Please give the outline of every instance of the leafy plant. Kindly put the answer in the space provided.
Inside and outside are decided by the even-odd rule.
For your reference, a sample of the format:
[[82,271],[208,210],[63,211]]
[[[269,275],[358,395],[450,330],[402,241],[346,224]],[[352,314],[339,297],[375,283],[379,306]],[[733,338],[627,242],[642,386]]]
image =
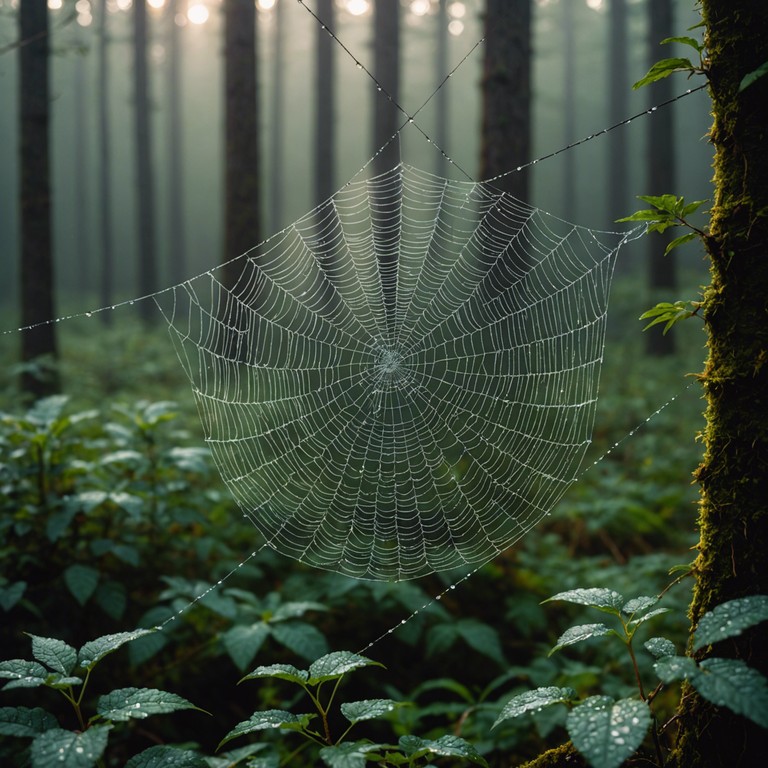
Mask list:
[[[557,705],[570,706],[565,725],[573,745],[594,768],[616,768],[636,752],[651,730],[657,766],[664,766],[664,749],[652,704],[665,685],[687,679],[706,700],[749,718],[762,727],[768,728],[768,679],[741,660],[713,657],[698,661],[691,657],[677,655],[674,643],[663,637],[651,637],[642,646],[654,660],[653,668],[660,682],[647,694],[633,642],[640,627],[650,620],[667,612],[666,608],[656,607],[660,597],[640,596],[627,600],[615,590],[602,588],[572,589],[558,594],[544,602],[562,601],[595,609],[613,617],[613,627],[601,622],[572,626],[561,635],[549,654],[597,637],[613,637],[623,643],[627,651],[639,696],[616,699],[605,695],[593,695],[580,701],[574,688],[553,686],[543,687],[517,695],[505,703],[494,725]],[[693,652],[740,634],[746,629],[768,619],[768,596],[755,595],[723,603],[702,617],[696,629],[693,645]]]
[[689,76],[698,74],[709,75],[709,66],[704,45],[696,39],[689,36],[678,36],[664,39],[660,44],[680,43],[694,49],[698,55],[698,63],[694,64],[689,58],[681,57],[666,58],[655,62],[645,76],[632,85],[635,90],[665,78],[676,72],[687,72]]
[[[186,699],[171,692],[149,688],[121,688],[100,696],[95,703],[95,712],[88,718],[85,713],[85,697],[93,671],[101,660],[124,645],[149,634],[153,630],[137,630],[103,636],[84,644],[78,651],[63,640],[31,635],[33,661],[14,659],[0,662],[0,678],[9,680],[2,690],[45,687],[59,692],[71,706],[76,719],[76,729],[62,728],[54,715],[41,707],[0,707],[0,735],[32,739],[28,752],[32,768],[47,768],[64,765],[70,768],[88,768],[105,765],[103,758],[112,729],[119,724],[156,715],[191,709],[202,711]],[[133,768],[158,768],[169,765],[171,758],[183,757],[183,751],[167,747],[161,750],[151,748],[132,758],[127,765]]]

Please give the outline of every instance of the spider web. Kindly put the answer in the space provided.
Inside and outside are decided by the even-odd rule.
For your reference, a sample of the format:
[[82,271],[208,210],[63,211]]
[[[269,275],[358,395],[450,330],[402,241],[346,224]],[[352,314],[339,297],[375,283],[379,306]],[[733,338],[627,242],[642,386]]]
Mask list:
[[303,562],[358,578],[401,580],[491,560],[548,514],[577,476],[592,431],[604,342],[607,301],[616,254],[626,235],[598,232],[568,224],[485,183],[450,181],[401,164],[383,175],[354,180],[316,209],[239,259],[240,277],[229,287],[215,269],[156,296],[194,393],[207,440],[220,473],[242,509],[273,549]]

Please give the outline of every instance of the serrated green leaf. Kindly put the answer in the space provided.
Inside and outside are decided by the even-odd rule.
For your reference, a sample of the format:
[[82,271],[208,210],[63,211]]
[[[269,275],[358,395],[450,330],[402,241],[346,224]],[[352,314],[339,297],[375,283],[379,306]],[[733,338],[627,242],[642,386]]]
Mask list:
[[92,669],[98,661],[119,648],[123,645],[139,638],[153,633],[155,629],[138,629],[131,631],[112,634],[103,636],[87,643],[83,645],[78,654],[78,663],[81,668]]
[[695,72],[696,69],[690,60],[686,58],[667,58],[654,63],[645,76],[633,84],[632,88],[634,90],[667,77],[675,72],[682,71]]
[[758,80],[768,74],[768,62],[765,62],[755,70],[754,70],[743,77],[740,83],[738,91],[740,93],[752,85]]
[[605,625],[600,623],[572,626],[564,632],[557,641],[556,645],[551,649],[548,656],[563,648],[583,641],[591,638],[603,636],[611,634],[616,634],[616,632]]
[[641,222],[645,221],[649,222],[662,221],[669,221],[672,215],[655,209],[643,209],[636,212],[629,216],[620,218],[616,220],[617,223],[634,222]]
[[687,45],[694,48],[697,52],[701,53],[704,49],[704,45],[699,41],[689,36],[678,36],[674,37],[669,37],[662,40],[659,44],[667,44],[676,42]]
[[506,703],[492,727],[493,729],[502,721],[520,716],[529,712],[538,712],[543,708],[551,705],[573,701],[576,697],[576,692],[572,688],[548,687],[543,687],[517,695]]
[[256,712],[247,720],[240,723],[227,733],[218,746],[219,748],[233,739],[245,735],[258,731],[273,728],[292,730],[303,730],[315,715],[305,714],[296,715],[287,711],[279,710],[268,710],[266,711]]
[[694,660],[686,656],[673,656],[661,657],[654,665],[654,669],[661,680],[665,683],[669,683],[680,680],[691,679],[698,673],[698,668]]
[[7,679],[11,681],[4,686],[3,690],[25,687],[38,687],[45,684],[50,672],[37,662],[18,659],[12,659],[10,660],[0,661],[0,679]]
[[682,210],[684,205],[684,198],[669,194],[665,194],[660,196],[644,195],[637,195],[638,199],[648,203],[655,207],[658,212],[662,212],[676,217]]
[[45,731],[33,740],[30,750],[33,768],[81,768],[92,768],[101,757],[106,747],[111,725],[96,725],[80,733],[56,728]]
[[341,712],[347,720],[353,723],[380,717],[385,714],[392,711],[402,704],[390,699],[370,699],[343,703],[340,707]]
[[125,764],[125,768],[208,768],[208,763],[202,756],[193,751],[165,745],[156,745],[145,750],[129,759]]
[[413,759],[429,755],[461,758],[475,764],[487,767],[487,762],[477,751],[473,745],[461,738],[450,735],[443,736],[435,740],[424,739],[416,736],[407,735],[401,737],[398,742],[402,750]]
[[736,713],[745,716],[763,728],[768,728],[768,680],[759,672],[740,660],[716,658],[708,658],[701,662],[699,672],[691,678],[691,682],[702,697],[719,706],[724,706]]
[[139,688],[130,688],[118,689],[100,697],[97,702],[96,710],[99,715],[107,720],[120,722],[132,719],[143,719],[152,715],[169,713],[182,710],[200,709],[184,698],[169,692],[155,689]]
[[599,610],[613,614],[618,616],[625,601],[623,597],[618,593],[612,590],[604,588],[586,588],[566,591],[551,597],[543,602],[562,601],[593,607]]
[[729,601],[719,605],[701,617],[694,633],[694,651],[727,638],[738,636],[745,630],[768,619],[768,596],[762,595],[754,595]]
[[259,666],[250,673],[242,678],[239,682],[247,680],[265,678],[275,678],[297,683],[302,684],[306,683],[309,678],[309,672],[304,670],[300,670],[293,666],[288,664],[273,664],[265,666]]
[[665,249],[664,254],[665,256],[671,251],[681,245],[694,239],[698,236],[696,232],[690,232],[676,238],[669,242]]
[[617,768],[634,753],[644,739],[651,722],[650,710],[645,702],[637,699],[623,699],[615,702],[608,696],[592,696],[569,712],[566,722],[566,727],[573,744],[594,768]]
[[224,647],[232,660],[241,672],[248,667],[270,633],[269,627],[263,621],[249,625],[237,625],[228,630],[222,637]]
[[376,751],[379,745],[361,741],[362,742],[347,742],[334,746],[325,747],[320,750],[319,754],[324,763],[331,768],[365,768],[367,762],[366,755]]
[[657,608],[633,620],[629,623],[635,626],[639,626],[640,624],[644,623],[649,620],[663,614],[670,612],[670,608]]
[[54,716],[41,708],[15,707],[1,707],[0,712],[0,735],[4,736],[25,737],[33,737],[53,728],[58,728],[58,722]]
[[73,564],[66,569],[63,574],[64,580],[69,590],[80,605],[85,605],[88,601],[95,591],[99,581],[100,575],[99,571],[92,567],[79,564]]
[[32,641],[32,651],[35,658],[53,670],[64,675],[69,675],[74,668],[77,661],[77,651],[65,642],[58,639],[41,637],[29,634]]
[[622,608],[622,612],[629,615],[646,610],[654,605],[658,602],[658,596],[639,596],[628,601]]
[[338,678],[347,673],[366,666],[384,666],[379,663],[355,653],[344,651],[336,651],[328,654],[313,662],[309,668],[309,684],[314,685],[329,680]]
[[308,661],[312,661],[328,653],[328,644],[323,634],[318,629],[305,622],[292,620],[272,625],[271,632],[275,640],[285,647]]
[[661,659],[667,657],[674,656],[676,652],[675,644],[669,639],[662,637],[654,637],[646,641],[643,645],[646,650],[657,659]]

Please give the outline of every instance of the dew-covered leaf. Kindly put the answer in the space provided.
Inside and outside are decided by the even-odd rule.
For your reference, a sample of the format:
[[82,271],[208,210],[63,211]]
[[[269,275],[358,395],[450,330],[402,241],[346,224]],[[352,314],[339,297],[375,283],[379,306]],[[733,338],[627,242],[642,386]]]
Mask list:
[[145,750],[129,759],[125,764],[125,768],[208,768],[208,763],[203,757],[194,751],[165,745],[156,745]]
[[645,611],[654,605],[658,602],[658,596],[639,596],[628,601],[622,608],[622,612],[629,615],[639,612]]
[[630,623],[631,625],[638,626],[643,623],[657,616],[670,612],[670,608],[656,608],[641,616],[632,620]]
[[96,707],[97,713],[107,720],[116,721],[126,721],[130,719],[143,719],[152,715],[161,714],[182,710],[198,708],[186,699],[170,692],[155,689],[135,688],[125,688],[113,691],[99,698]]
[[736,599],[720,604],[702,616],[695,631],[693,650],[698,650],[704,646],[713,644],[727,638],[740,635],[743,631],[763,621],[768,620],[768,596],[762,595],[755,595]]
[[390,699],[370,699],[343,703],[340,706],[341,713],[352,723],[356,723],[362,721],[377,718],[393,710],[402,704]]
[[627,758],[633,754],[644,739],[651,722],[650,711],[646,703],[638,699],[623,699],[614,702],[609,696],[592,696],[569,712],[566,722],[566,727],[573,744],[594,768],[618,768]]
[[7,679],[11,681],[4,686],[3,690],[7,690],[12,688],[29,687],[36,687],[44,685],[50,673],[39,662],[17,659],[0,661],[0,678]]
[[33,737],[40,733],[58,727],[58,722],[54,716],[41,708],[15,707],[1,707],[0,712],[0,736]]
[[313,662],[309,668],[309,684],[314,685],[320,682],[338,678],[351,671],[368,666],[384,666],[378,662],[348,651],[336,651],[328,654]]
[[[235,768],[240,765],[249,768],[279,768],[280,761],[279,756],[270,745],[262,743],[250,743],[238,748],[222,752],[213,757],[207,756],[205,760],[207,768]],[[255,757],[253,756],[260,752],[266,753]]]
[[366,755],[377,750],[378,745],[362,741],[360,742],[347,742],[334,746],[325,747],[320,750],[319,754],[324,763],[331,768],[364,768],[367,764]]
[[643,644],[646,650],[657,659],[676,655],[676,650],[674,643],[669,639],[662,637],[655,637],[649,639]]
[[571,590],[559,593],[544,601],[544,602],[561,601],[593,607],[598,609],[618,616],[625,602],[623,597],[618,593],[613,590],[605,588],[586,588]]
[[31,635],[33,656],[51,669],[64,675],[69,675],[74,668],[77,661],[77,651],[65,642],[59,639],[42,637]]
[[708,658],[700,663],[700,672],[691,678],[691,683],[704,698],[719,706],[724,706],[736,713],[745,716],[764,728],[768,728],[768,680],[759,672],[740,660],[716,658]]
[[97,725],[79,733],[58,728],[50,729],[39,735],[33,740],[30,751],[33,768],[87,768],[95,766],[105,750],[108,740],[110,725]]
[[123,645],[139,638],[153,633],[155,629],[138,629],[131,631],[112,634],[103,636],[87,643],[82,646],[78,654],[78,660],[79,666],[88,669],[93,668],[97,662],[110,653],[118,649]]
[[241,672],[248,667],[270,633],[268,626],[263,622],[258,622],[250,625],[237,625],[228,630],[222,637],[223,644],[232,660]]
[[292,730],[300,730],[306,727],[315,715],[307,714],[298,715],[282,710],[267,710],[254,713],[249,719],[240,723],[227,733],[219,744],[219,748],[233,739],[245,735],[258,731],[273,728]]
[[576,692],[571,688],[549,687],[543,687],[517,695],[507,702],[492,727],[494,728],[501,722],[508,719],[517,717],[529,712],[538,712],[543,708],[551,705],[573,701],[576,697]]
[[672,655],[662,657],[654,664],[654,668],[660,679],[665,683],[669,683],[680,680],[690,679],[698,673],[698,668],[694,660],[689,657]]
[[435,740],[425,739],[411,735],[401,736],[398,742],[402,750],[413,759],[429,755],[460,758],[471,763],[487,767],[487,762],[477,751],[473,745],[460,737],[449,735],[443,736]]
[[601,623],[572,626],[564,632],[557,641],[556,645],[550,650],[549,655],[563,648],[591,638],[612,634],[616,635],[616,632],[605,625]]
[[64,581],[70,592],[75,598],[80,605],[85,605],[95,591],[99,581],[100,575],[99,571],[92,567],[79,564],[74,564],[65,569],[63,575]]
[[273,665],[259,666],[239,681],[264,678],[275,678],[297,683],[302,684],[306,683],[309,678],[309,673],[305,670],[300,670],[293,666],[288,664],[271,664]]

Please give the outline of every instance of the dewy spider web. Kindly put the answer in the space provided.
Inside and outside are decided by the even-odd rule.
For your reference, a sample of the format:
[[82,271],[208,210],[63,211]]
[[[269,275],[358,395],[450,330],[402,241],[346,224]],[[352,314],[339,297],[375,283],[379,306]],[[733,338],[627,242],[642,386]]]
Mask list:
[[518,539],[551,510],[575,478],[590,437],[596,401],[609,289],[617,249],[626,236],[574,227],[482,183],[448,181],[401,164],[384,175],[351,182],[335,196],[242,259],[241,279],[230,290],[212,271],[157,296],[192,387],[215,463],[239,504],[272,548],[292,558],[359,578],[399,580],[489,560]]

